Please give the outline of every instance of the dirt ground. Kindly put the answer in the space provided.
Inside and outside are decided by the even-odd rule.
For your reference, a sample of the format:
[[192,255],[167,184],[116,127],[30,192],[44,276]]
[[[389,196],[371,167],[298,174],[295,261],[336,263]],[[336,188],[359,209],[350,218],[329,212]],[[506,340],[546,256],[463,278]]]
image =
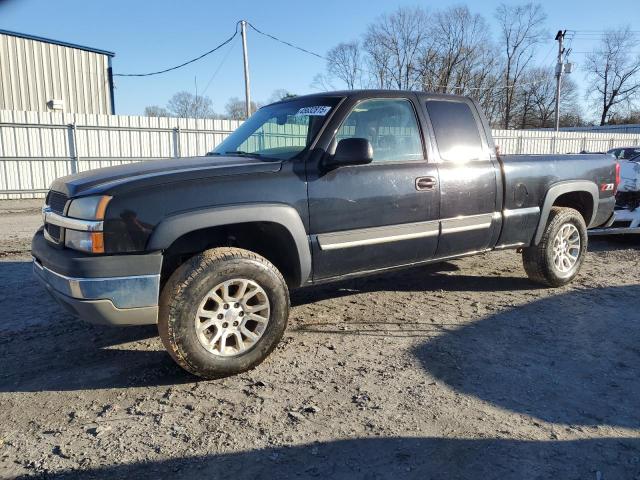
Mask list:
[[452,479],[640,479],[640,241],[593,240],[582,274],[571,286],[554,290],[537,288],[526,279],[516,252],[492,253],[431,266],[293,292],[290,326],[280,346],[264,364],[247,374],[216,381],[199,381],[176,366],[162,348],[154,327],[114,329],[83,324],[63,312],[32,279],[28,253],[30,236],[39,223],[38,201],[0,207],[0,478],[35,476],[45,478],[304,478],[385,479],[389,478]]

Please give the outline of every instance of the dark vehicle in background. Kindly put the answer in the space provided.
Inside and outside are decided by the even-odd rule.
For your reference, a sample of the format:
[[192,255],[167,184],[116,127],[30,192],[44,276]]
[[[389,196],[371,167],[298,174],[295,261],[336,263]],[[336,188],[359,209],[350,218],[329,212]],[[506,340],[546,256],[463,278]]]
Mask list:
[[35,234],[32,247],[35,273],[57,300],[75,314],[88,321],[115,325],[158,324],[160,335],[172,358],[188,371],[206,378],[235,374],[256,366],[275,348],[287,325],[290,289],[500,249],[521,249],[525,271],[534,282],[553,287],[567,284],[578,274],[587,250],[587,228],[605,225],[612,220],[616,185],[616,161],[609,155],[497,155],[490,129],[474,101],[464,97],[411,92],[374,90],[326,93],[299,97],[262,107],[206,157],[145,162],[85,172],[54,181],[44,206],[44,227]]
[[636,146],[634,147],[618,147],[608,150],[607,153],[613,155],[616,159],[621,160],[631,160],[632,158],[640,156],[640,146]]

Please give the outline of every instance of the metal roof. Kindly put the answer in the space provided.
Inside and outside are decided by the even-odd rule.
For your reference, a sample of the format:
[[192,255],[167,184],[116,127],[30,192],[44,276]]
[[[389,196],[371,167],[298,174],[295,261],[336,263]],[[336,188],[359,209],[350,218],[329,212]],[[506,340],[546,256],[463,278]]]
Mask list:
[[105,55],[110,57],[114,57],[116,53],[108,51],[62,41],[50,39],[33,35],[16,32],[0,29],[0,34],[2,34],[21,38],[53,44],[87,51]]

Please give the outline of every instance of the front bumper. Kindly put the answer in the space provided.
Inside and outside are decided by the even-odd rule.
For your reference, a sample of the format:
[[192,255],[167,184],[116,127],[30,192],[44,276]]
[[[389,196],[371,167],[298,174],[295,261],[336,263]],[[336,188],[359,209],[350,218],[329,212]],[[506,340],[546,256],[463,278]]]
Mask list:
[[[157,323],[160,281],[161,255],[157,253],[141,255],[111,256],[93,256],[53,247],[45,239],[41,230],[35,234],[32,244],[33,268],[36,278],[43,284],[54,299],[74,315],[90,323],[113,325],[140,325]],[[114,265],[120,268],[120,272],[114,271]]]

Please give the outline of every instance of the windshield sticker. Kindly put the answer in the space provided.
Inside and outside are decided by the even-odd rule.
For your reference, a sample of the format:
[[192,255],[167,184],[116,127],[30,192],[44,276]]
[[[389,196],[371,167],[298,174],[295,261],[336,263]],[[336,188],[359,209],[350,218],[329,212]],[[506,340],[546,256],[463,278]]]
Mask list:
[[310,106],[308,107],[304,107],[299,109],[297,113],[293,116],[325,116],[329,111],[332,108],[328,106]]

